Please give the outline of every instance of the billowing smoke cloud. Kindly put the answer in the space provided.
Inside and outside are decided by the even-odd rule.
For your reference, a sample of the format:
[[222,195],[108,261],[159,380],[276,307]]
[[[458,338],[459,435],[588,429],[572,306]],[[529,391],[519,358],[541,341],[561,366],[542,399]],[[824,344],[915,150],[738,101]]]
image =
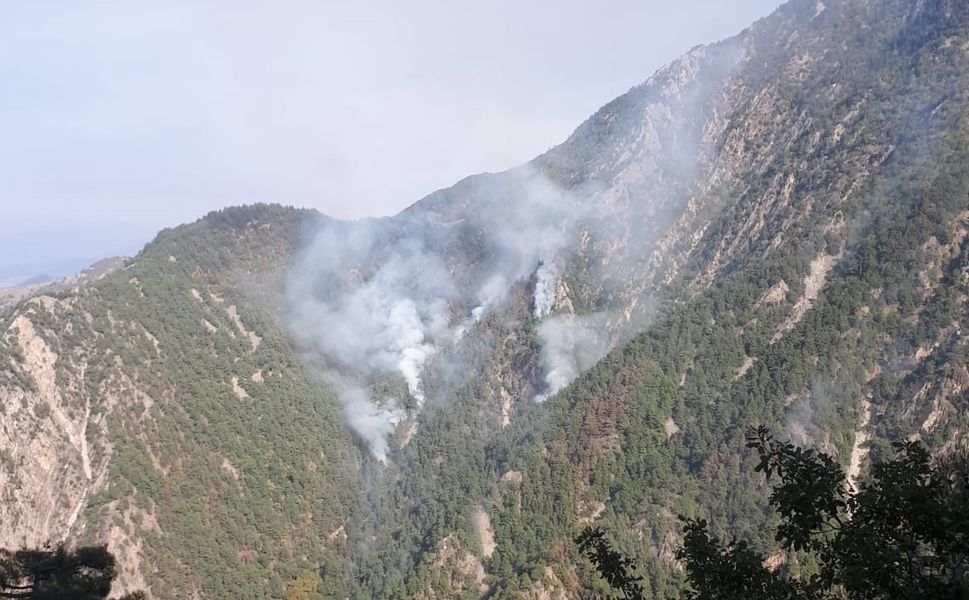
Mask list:
[[[558,273],[558,256],[575,237],[583,211],[570,196],[538,174],[521,169],[494,188],[487,179],[483,189],[468,191],[484,198],[485,205],[457,219],[428,210],[394,220],[384,219],[353,222],[324,221],[290,274],[286,289],[288,324],[311,365],[323,365],[323,378],[339,396],[348,426],[364,440],[375,457],[387,461],[387,438],[409,411],[419,411],[427,399],[422,377],[427,362],[460,339],[490,311],[502,303],[514,285],[538,273],[534,315],[544,318],[551,313]],[[469,272],[455,276],[445,263],[449,254],[473,251],[488,257]],[[378,384],[397,377],[405,383],[409,400],[374,392]],[[456,220],[463,227],[449,227]]]
[[592,218],[589,190],[565,190],[527,167],[506,173],[473,177],[393,218],[349,222],[324,220],[287,279],[287,322],[312,368],[317,369],[340,398],[347,423],[381,462],[388,459],[388,437],[402,420],[412,418],[427,401],[423,375],[430,360],[455,361],[457,344],[491,312],[505,304],[511,290],[530,281],[534,284],[531,315],[542,322],[538,329],[545,386],[539,401],[563,388],[608,351],[605,315],[579,316],[568,314],[572,308],[555,306],[561,279],[573,251],[594,229],[603,227]]
[[378,406],[371,397],[370,392],[351,378],[342,376],[337,370],[328,370],[325,375],[325,380],[337,394],[342,404],[344,417],[351,428],[364,439],[373,455],[382,463],[386,463],[388,448],[387,439],[398,423],[405,418],[405,412],[395,407],[393,399],[384,399],[383,406]]
[[529,285],[534,292],[528,317],[536,319],[544,384],[537,401],[556,393],[649,318],[650,295],[661,280],[672,280],[679,267],[674,250],[686,244],[679,237],[665,238],[674,226],[687,233],[699,211],[683,212],[691,200],[698,204],[697,168],[720,168],[710,141],[720,139],[727,122],[714,99],[742,53],[740,41],[716,50],[697,49],[587,120],[568,140],[520,169],[471,177],[433,194],[393,218],[347,223],[325,221],[290,275],[287,290],[287,320],[311,367],[317,365],[340,397],[348,423],[378,459],[387,460],[387,439],[401,419],[410,419],[426,403],[446,400],[447,385],[425,385],[424,375],[447,363],[455,373],[463,369],[452,365],[473,330],[489,323],[488,314],[507,305],[511,293]]
[[547,316],[550,312],[564,249],[575,246],[581,228],[588,220],[591,205],[583,195],[573,190],[566,191],[540,174],[527,168],[521,168],[508,174],[514,176],[497,189],[484,188],[480,193],[488,195],[488,205],[475,207],[474,226],[487,236],[486,245],[491,256],[490,264],[480,280],[484,282],[473,292],[479,309],[475,314],[479,317],[488,309],[501,303],[513,285],[522,280],[534,276],[538,277],[536,291],[543,290],[535,296],[535,314],[540,317]]
[[546,390],[534,398],[536,402],[542,402],[567,386],[580,374],[600,360],[611,349],[607,332],[607,317],[602,314],[579,316],[567,314],[549,317],[539,325],[538,332],[542,345],[540,360],[545,373]]
[[375,380],[396,375],[404,379],[409,394],[419,409],[425,399],[421,378],[422,368],[441,343],[449,343],[448,305],[455,294],[449,278],[438,257],[429,251],[417,240],[406,240],[389,247],[381,238],[385,221],[346,223],[328,221],[321,228],[290,275],[287,286],[288,324],[303,348],[325,364],[323,376],[339,396],[348,425],[364,439],[377,459],[386,460],[387,436],[403,417],[404,398],[374,398],[367,386]]

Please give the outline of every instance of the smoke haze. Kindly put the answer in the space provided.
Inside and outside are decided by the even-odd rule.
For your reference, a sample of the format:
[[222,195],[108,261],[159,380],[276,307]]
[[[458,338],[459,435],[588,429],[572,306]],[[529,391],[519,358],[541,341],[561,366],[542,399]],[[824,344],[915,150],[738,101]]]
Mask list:
[[602,314],[581,316],[567,314],[550,317],[541,323],[538,330],[541,345],[540,362],[543,368],[546,390],[535,397],[535,402],[542,402],[563,389],[573,381],[585,370],[591,367],[607,354],[611,347],[608,341],[606,316]]
[[[288,324],[310,366],[322,369],[322,377],[338,394],[348,426],[364,441],[377,460],[387,462],[388,438],[397,423],[418,413],[426,402],[423,372],[428,361],[461,341],[491,311],[501,307],[514,287],[534,278],[533,317],[544,321],[538,330],[548,394],[555,393],[601,357],[608,348],[599,338],[600,317],[554,316],[556,291],[567,248],[573,247],[587,221],[588,205],[575,190],[565,190],[531,168],[521,168],[503,175],[465,183],[467,193],[481,201],[462,215],[446,215],[434,210],[433,196],[425,206],[399,219],[376,219],[347,222],[323,219],[289,275],[286,292]],[[389,395],[376,392],[379,383],[402,381],[407,394]]]
[[[590,117],[566,142],[524,166],[501,173],[476,175],[428,196],[395,217],[347,222],[323,219],[290,273],[287,289],[287,322],[312,369],[319,367],[340,398],[348,424],[380,462],[388,461],[388,438],[397,423],[416,418],[428,399],[426,390],[440,387],[424,385],[425,370],[430,361],[459,362],[460,348],[477,327],[487,326],[487,314],[507,308],[512,293],[532,293],[527,312],[506,315],[513,319],[532,319],[539,352],[530,358],[541,372],[529,384],[533,397],[517,399],[543,401],[558,392],[648,321],[656,243],[672,229],[692,194],[702,147],[712,138],[703,126],[716,110],[705,101],[730,74],[740,55],[737,40],[717,47],[696,49]],[[455,373],[470,365],[448,364],[447,372]],[[672,103],[683,113],[672,119]],[[570,281],[583,289],[570,290]]]

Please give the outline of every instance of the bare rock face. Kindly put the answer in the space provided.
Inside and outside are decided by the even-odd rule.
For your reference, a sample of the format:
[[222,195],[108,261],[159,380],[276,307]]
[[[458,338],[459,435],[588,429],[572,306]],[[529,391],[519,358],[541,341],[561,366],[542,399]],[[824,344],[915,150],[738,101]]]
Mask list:
[[[4,387],[3,392],[3,448],[10,463],[4,471],[2,485],[8,496],[0,509],[0,537],[27,546],[38,546],[50,541],[61,541],[69,537],[98,474],[103,475],[104,462],[93,464],[88,439],[90,405],[64,397],[57,381],[58,355],[38,332],[29,316],[21,313],[14,318],[5,332],[4,342],[23,358],[10,369],[30,387]],[[60,304],[49,297],[33,300],[34,311],[60,308]]]
[[[0,505],[0,545],[7,548],[34,547],[77,539],[84,534],[87,524],[83,514],[89,497],[105,487],[111,450],[105,419],[110,403],[109,397],[92,394],[92,387],[88,385],[90,348],[71,342],[78,339],[96,340],[100,335],[93,329],[92,315],[83,311],[75,291],[60,300],[47,295],[38,295],[26,301],[9,316],[0,335],[0,353],[9,358],[0,376],[0,454],[3,458],[3,467],[0,471],[0,487],[5,497]],[[42,290],[63,292],[97,280],[120,267],[121,259],[107,259],[74,276],[21,291],[23,296]]]
[[[5,462],[0,478],[5,497],[0,510],[0,544],[4,547],[39,547],[49,544],[94,540],[107,544],[118,560],[121,574],[116,583],[120,590],[148,589],[140,572],[139,540],[131,538],[139,529],[133,526],[127,531],[89,518],[90,498],[107,489],[109,468],[114,451],[109,436],[107,421],[119,400],[139,402],[132,383],[122,370],[114,371],[108,379],[101,379],[102,367],[91,352],[102,334],[96,330],[93,317],[83,309],[83,294],[78,292],[61,299],[38,295],[23,304],[12,314],[0,342],[0,348],[10,360],[0,382],[0,407],[4,410],[0,442]],[[76,339],[86,340],[82,345],[71,344]]]

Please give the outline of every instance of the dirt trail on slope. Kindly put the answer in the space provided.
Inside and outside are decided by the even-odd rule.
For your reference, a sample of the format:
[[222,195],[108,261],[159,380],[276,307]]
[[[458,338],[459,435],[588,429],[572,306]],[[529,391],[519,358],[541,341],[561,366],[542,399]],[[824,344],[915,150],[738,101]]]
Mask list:
[[870,438],[868,430],[868,426],[871,416],[871,405],[867,398],[862,400],[861,409],[862,409],[861,420],[855,434],[847,474],[847,483],[853,489],[858,490],[858,479],[861,473],[861,469],[862,463],[867,456],[869,451],[866,445]]

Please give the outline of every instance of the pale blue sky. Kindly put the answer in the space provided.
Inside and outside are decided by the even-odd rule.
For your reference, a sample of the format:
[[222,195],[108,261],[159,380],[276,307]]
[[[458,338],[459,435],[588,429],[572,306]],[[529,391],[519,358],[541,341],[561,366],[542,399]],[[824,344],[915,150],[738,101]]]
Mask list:
[[777,7],[779,0],[582,1],[413,1],[330,2],[303,0],[2,0],[0,10],[0,284],[45,271],[57,275],[106,255],[135,253],[160,228],[194,220],[211,209],[263,200],[313,207],[339,218],[392,214],[426,194],[471,173],[502,170],[525,161],[561,141],[592,112],[692,46],[730,36]]

